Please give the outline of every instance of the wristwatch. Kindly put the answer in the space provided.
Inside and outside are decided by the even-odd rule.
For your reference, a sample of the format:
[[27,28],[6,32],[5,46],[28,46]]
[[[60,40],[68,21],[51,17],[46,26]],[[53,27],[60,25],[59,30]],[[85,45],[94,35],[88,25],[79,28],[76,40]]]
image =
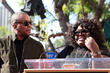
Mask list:
[[92,51],[91,55],[94,56],[101,55],[101,52],[97,52],[93,53]]

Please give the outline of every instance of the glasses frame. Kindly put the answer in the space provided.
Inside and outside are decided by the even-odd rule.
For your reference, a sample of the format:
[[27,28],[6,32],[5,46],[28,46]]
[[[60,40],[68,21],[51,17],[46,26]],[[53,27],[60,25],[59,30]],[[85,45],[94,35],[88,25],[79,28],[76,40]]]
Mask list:
[[83,29],[79,31],[75,31],[75,36],[84,35],[88,33],[89,31],[85,29]]
[[16,21],[18,22],[14,22],[14,24],[25,24],[23,25],[28,26],[28,25],[33,23],[30,21],[31,22],[27,21],[22,22],[20,21]]

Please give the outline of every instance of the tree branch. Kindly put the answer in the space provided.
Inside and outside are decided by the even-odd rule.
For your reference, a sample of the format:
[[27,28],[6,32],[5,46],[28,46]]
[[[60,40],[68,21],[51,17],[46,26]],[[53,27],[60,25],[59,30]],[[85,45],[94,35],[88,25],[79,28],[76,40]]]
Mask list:
[[95,14],[94,18],[99,22],[99,20],[102,14],[102,8],[105,0],[98,0],[98,4],[97,5],[92,1],[94,0],[87,0],[93,10],[95,10]]
[[58,4],[57,5],[57,6],[62,8],[62,6],[65,2],[67,5],[68,0],[59,0]]
[[90,6],[94,11],[96,8],[96,4],[92,1],[94,0],[87,0],[90,5]]
[[105,0],[98,0],[98,8],[102,8],[103,5]]
[[53,34],[49,35],[49,38],[53,37],[54,38],[58,36],[67,36],[67,34],[65,33],[55,33],[57,34]]
[[57,21],[59,20],[48,10],[48,13]]
[[97,8],[95,13],[95,17],[98,21],[99,20],[102,14],[102,8],[105,0],[99,0],[98,3]]
[[85,13],[84,8],[84,0],[81,0],[82,10],[83,15]]
[[69,0],[53,0],[55,4],[54,6],[56,14],[58,10],[58,9],[62,10],[62,7],[65,2],[67,5],[68,1]]

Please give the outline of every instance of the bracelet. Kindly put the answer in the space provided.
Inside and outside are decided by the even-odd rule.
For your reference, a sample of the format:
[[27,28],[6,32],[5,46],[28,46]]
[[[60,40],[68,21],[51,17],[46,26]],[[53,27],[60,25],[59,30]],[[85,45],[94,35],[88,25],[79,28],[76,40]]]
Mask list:
[[101,52],[94,52],[96,53],[91,53],[92,57],[93,56],[101,55]]

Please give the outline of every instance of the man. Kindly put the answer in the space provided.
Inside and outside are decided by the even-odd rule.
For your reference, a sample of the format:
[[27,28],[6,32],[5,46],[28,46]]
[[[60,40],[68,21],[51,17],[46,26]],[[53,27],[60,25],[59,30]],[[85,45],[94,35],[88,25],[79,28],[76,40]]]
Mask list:
[[1,73],[22,73],[25,68],[27,68],[24,62],[24,59],[39,59],[42,54],[42,57],[40,58],[46,58],[46,55],[42,53],[44,53],[45,52],[42,44],[39,42],[35,40],[29,36],[31,32],[31,21],[30,17],[25,13],[23,12],[19,12],[14,14],[13,13],[11,20],[12,27],[14,28],[14,31],[16,35],[16,39],[12,40],[11,41],[11,37],[8,37],[8,40],[7,38],[2,40],[1,42],[0,40],[0,49],[2,49],[1,52],[1,54],[0,54],[3,61],[2,70],[1,68]]

